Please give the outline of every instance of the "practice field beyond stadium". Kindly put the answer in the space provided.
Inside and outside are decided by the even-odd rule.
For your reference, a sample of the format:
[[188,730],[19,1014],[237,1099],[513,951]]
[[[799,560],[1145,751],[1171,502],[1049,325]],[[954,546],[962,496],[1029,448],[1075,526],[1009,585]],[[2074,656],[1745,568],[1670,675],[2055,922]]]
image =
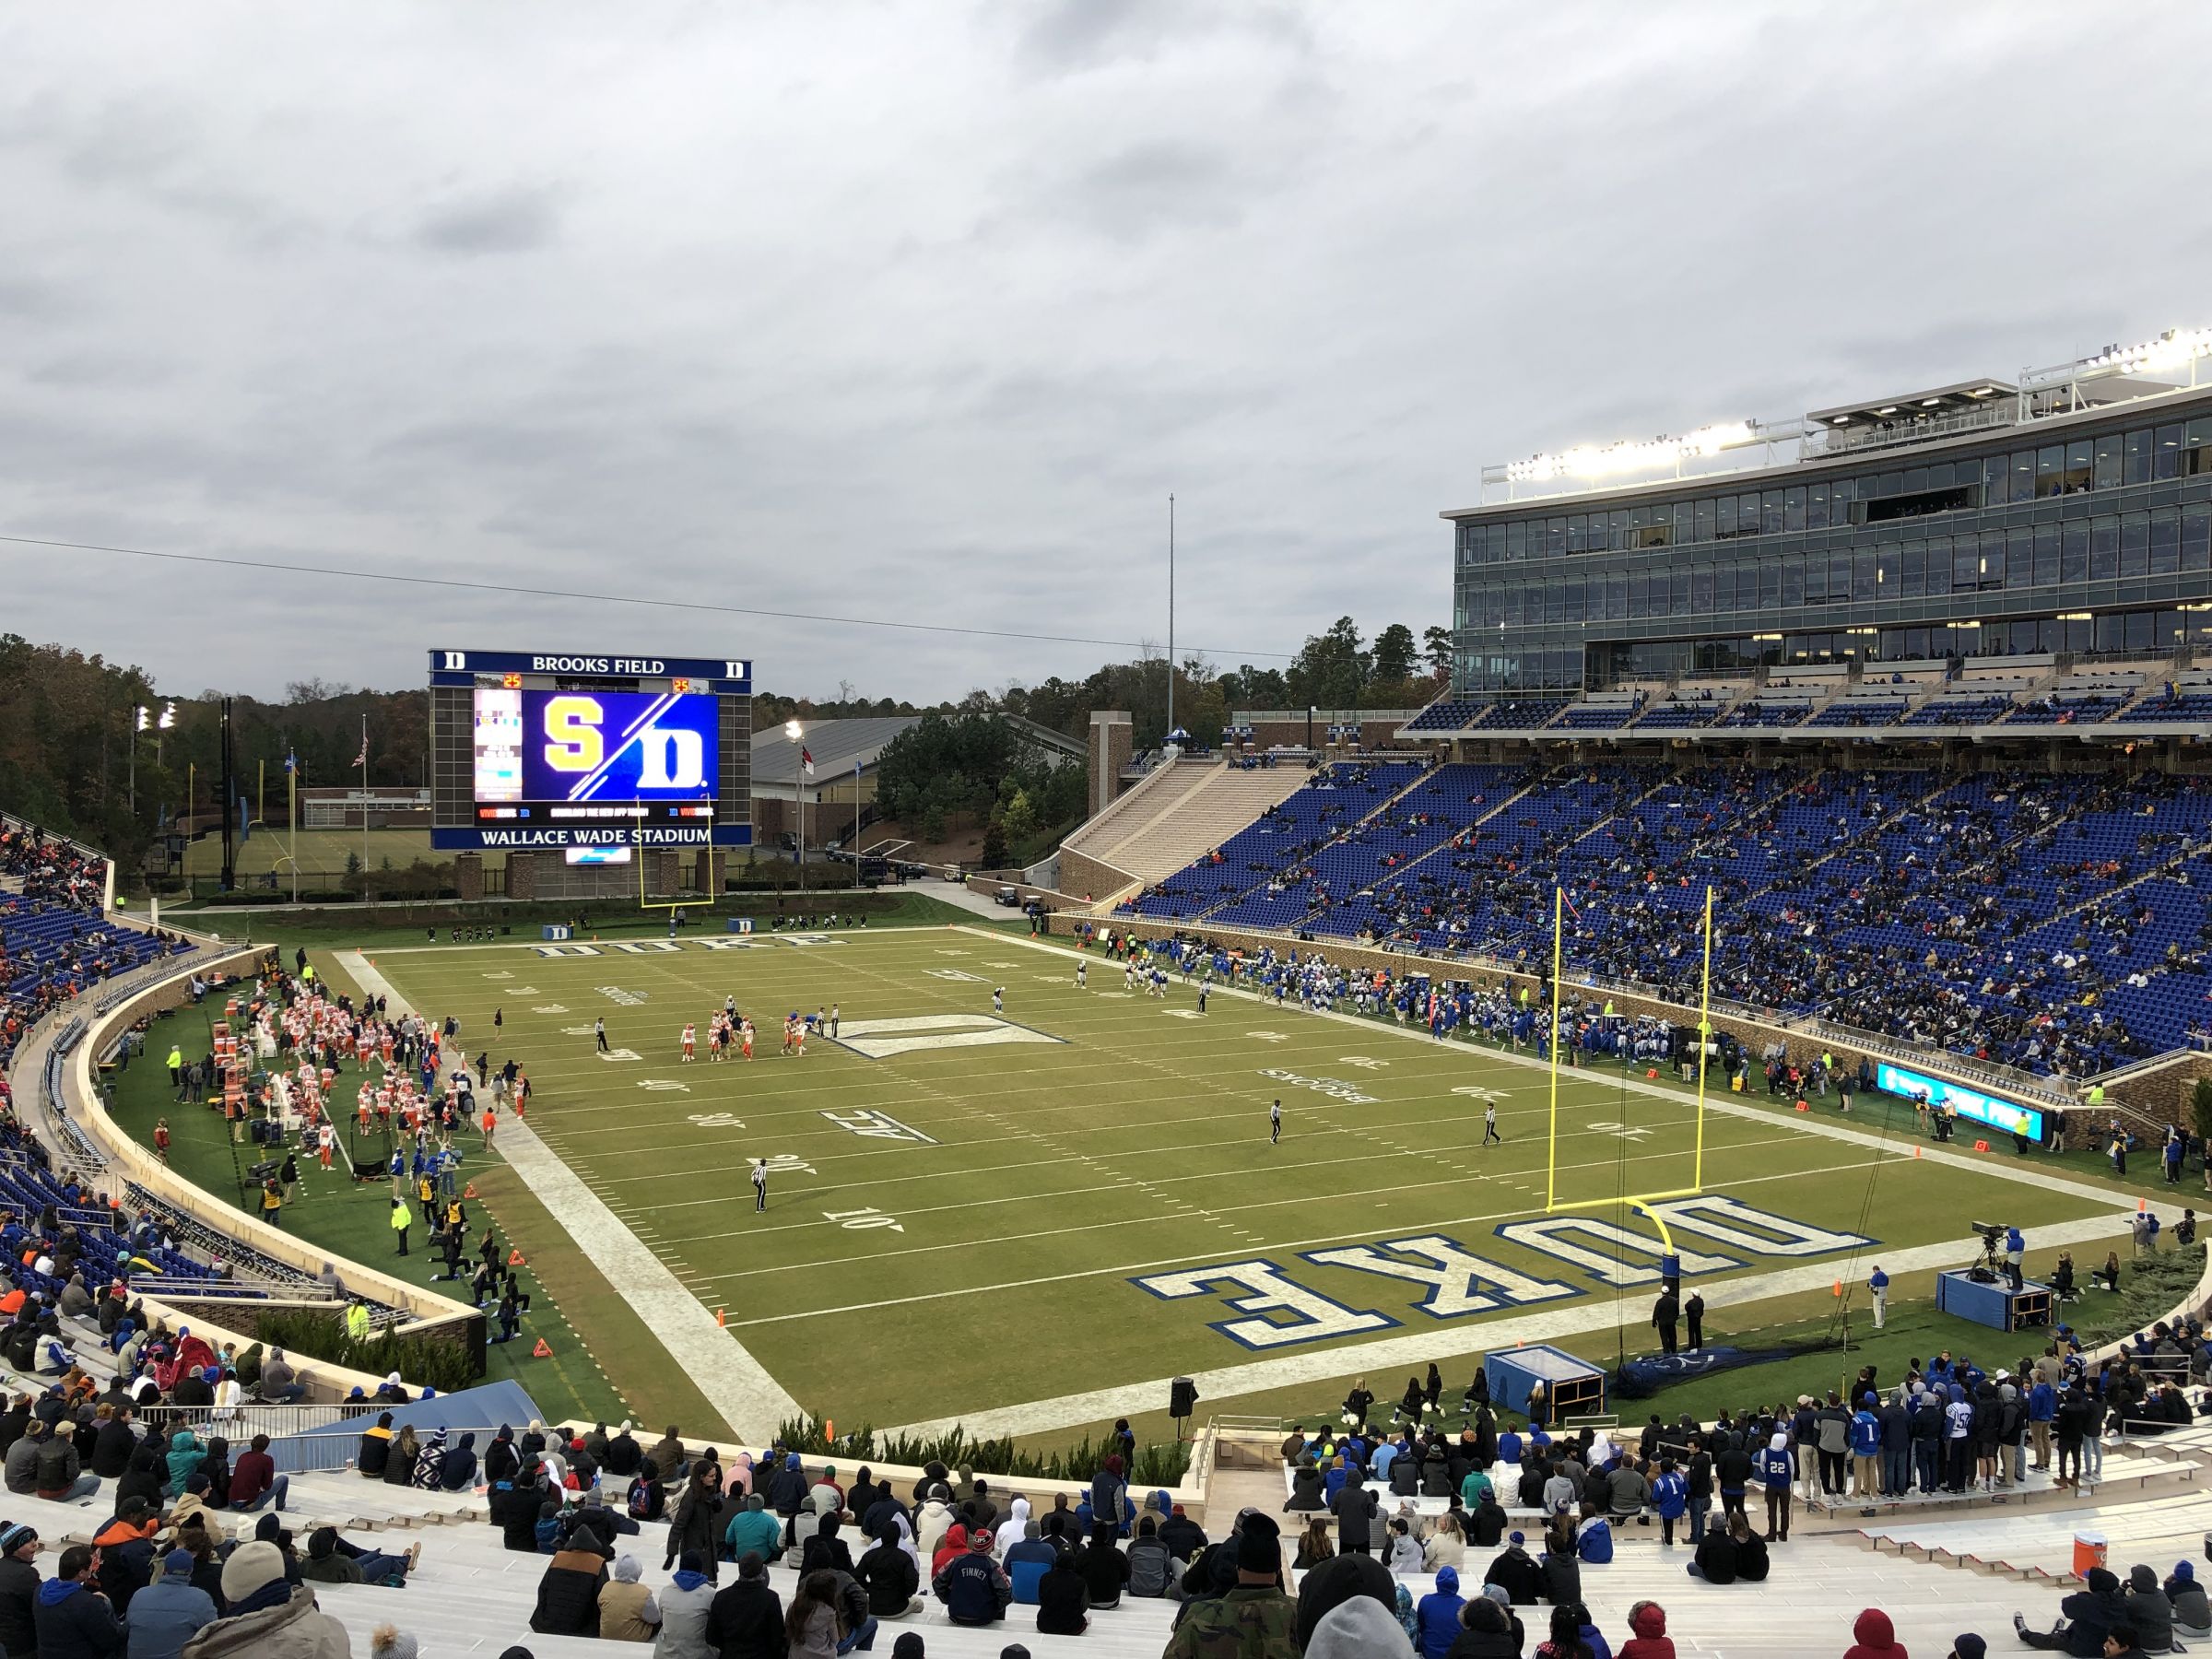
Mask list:
[[[1171,978],[1164,1000],[1124,991],[1122,967],[1093,952],[1080,990],[1073,950],[980,929],[950,927],[573,945],[374,949],[362,966],[429,1017],[457,1017],[468,1053],[519,1060],[535,1084],[528,1123],[555,1173],[530,1174],[530,1140],[501,1126],[499,1142],[623,1294],[644,1299],[661,1266],[698,1302],[689,1324],[725,1321],[734,1391],[758,1382],[731,1337],[792,1401],[855,1426],[962,1422],[976,1431],[1032,1433],[1164,1406],[1169,1378],[1196,1375],[1208,1412],[1234,1400],[1371,1370],[1383,1395],[1433,1358],[1455,1379],[1484,1348],[1547,1339],[1609,1361],[1618,1324],[1641,1348],[1658,1274],[1651,1223],[1607,1206],[1546,1215],[1548,1071],[1492,1050],[1216,989],[1201,1015],[1195,983]],[[1726,1340],[1728,1303],[1800,1296],[1809,1316],[1880,1263],[1893,1275],[1964,1262],[1969,1219],[2019,1222],[2035,1265],[2057,1247],[2122,1233],[2131,1202],[2029,1159],[1947,1149],[1720,1092],[1708,1106],[1703,1189],[1664,1208],[1688,1277],[1712,1302],[1708,1341]],[[1615,1068],[1561,1074],[1557,1197],[1561,1205],[1676,1191],[1690,1183],[1694,1103]],[[755,1060],[709,1061],[706,1027],[729,995],[757,1026]],[[779,1055],[784,1015],[835,1005],[841,1037]],[[768,1212],[753,1213],[751,1159],[772,1160]],[[1503,1144],[1484,1146],[1484,1097],[1495,1096]],[[613,1376],[668,1357],[599,1355]],[[670,1340],[670,1355],[696,1377],[705,1350]],[[1285,1135],[1269,1144],[1267,1106],[1280,1098]],[[697,1059],[680,1060],[685,1023],[698,1026]]]

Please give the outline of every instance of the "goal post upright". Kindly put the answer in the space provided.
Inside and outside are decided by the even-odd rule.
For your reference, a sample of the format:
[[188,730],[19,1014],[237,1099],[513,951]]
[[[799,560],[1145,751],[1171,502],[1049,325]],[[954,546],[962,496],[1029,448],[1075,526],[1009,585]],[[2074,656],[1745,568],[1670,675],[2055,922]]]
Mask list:
[[1557,1142],[1560,1057],[1559,1051],[1562,968],[1562,923],[1564,908],[1563,888],[1555,885],[1554,939],[1549,1052],[1550,1066],[1547,1147],[1547,1212],[1555,1207],[1557,1168]]

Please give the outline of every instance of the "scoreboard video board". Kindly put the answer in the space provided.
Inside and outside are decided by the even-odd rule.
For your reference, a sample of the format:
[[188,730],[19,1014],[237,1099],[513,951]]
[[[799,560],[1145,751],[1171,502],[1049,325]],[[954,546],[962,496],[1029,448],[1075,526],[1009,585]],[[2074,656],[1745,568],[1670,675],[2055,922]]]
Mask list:
[[613,653],[435,650],[429,653],[433,847],[440,849],[561,850],[747,845],[750,842],[750,662]]

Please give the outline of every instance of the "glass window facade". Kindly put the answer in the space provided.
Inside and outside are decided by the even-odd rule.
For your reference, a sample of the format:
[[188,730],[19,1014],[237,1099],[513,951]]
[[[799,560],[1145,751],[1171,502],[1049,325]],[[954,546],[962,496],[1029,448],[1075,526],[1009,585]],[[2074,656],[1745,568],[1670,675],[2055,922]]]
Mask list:
[[2212,578],[2212,393],[2164,399],[2151,411],[2012,428],[1941,453],[1870,454],[1847,471],[1824,466],[1816,480],[1793,467],[1639,492],[1630,505],[1589,496],[1512,504],[1455,520],[1456,688],[1463,692],[1599,688],[1630,677],[1729,671],[1752,665],[2165,648],[2203,643]]

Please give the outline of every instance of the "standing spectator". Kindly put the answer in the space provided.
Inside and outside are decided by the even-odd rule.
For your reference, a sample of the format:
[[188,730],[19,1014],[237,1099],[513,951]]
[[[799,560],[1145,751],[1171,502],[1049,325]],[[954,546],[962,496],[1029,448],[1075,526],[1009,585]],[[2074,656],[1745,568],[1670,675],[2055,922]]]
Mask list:
[[1765,1541],[1787,1541],[1792,1511],[1794,1465],[1788,1433],[1778,1429],[1759,1459],[1759,1474],[1764,1487],[1766,1515]]

